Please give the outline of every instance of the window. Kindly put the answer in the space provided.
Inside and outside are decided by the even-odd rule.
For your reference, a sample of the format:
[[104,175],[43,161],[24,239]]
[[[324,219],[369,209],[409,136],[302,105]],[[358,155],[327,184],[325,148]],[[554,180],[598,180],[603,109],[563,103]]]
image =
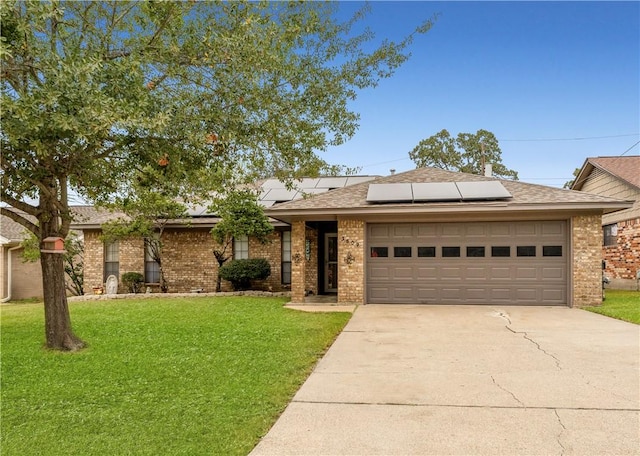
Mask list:
[[460,247],[442,247],[442,257],[460,257]]
[[543,246],[543,256],[548,257],[562,257],[562,246]]
[[234,238],[234,259],[249,259],[249,243],[248,236],[242,235]]
[[510,246],[492,246],[491,251],[491,256],[494,257],[510,257]]
[[291,231],[283,231],[281,239],[282,258],[282,262],[281,266],[282,276],[281,278],[282,284],[291,284]]
[[404,258],[411,257],[412,255],[412,248],[410,247],[394,247],[394,257],[399,258]]
[[379,257],[388,257],[388,247],[371,247],[370,251],[370,255],[372,258]]
[[603,226],[604,242],[603,246],[613,246],[617,245],[617,224],[612,224]]
[[152,239],[154,240],[145,239],[145,268],[144,277],[145,283],[160,283],[160,265],[156,262],[152,253],[152,249],[155,245],[157,247],[158,240]]
[[104,248],[104,276],[103,280],[105,281],[110,275],[114,275],[115,277],[119,278],[119,247],[118,240],[110,243],[105,243]]
[[536,246],[517,246],[517,256],[520,257],[535,257],[536,255]]
[[466,249],[466,256],[469,257],[485,257],[485,247],[483,246],[468,246]]
[[436,251],[435,247],[418,247],[418,257],[435,257],[435,251]]

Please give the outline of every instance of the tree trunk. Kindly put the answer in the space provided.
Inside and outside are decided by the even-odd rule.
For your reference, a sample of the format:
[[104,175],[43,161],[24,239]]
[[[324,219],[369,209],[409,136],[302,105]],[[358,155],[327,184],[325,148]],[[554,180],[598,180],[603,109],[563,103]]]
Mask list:
[[41,253],[41,263],[43,282],[46,346],[50,349],[68,351],[75,351],[85,347],[86,343],[73,334],[65,289],[63,255],[54,253]]

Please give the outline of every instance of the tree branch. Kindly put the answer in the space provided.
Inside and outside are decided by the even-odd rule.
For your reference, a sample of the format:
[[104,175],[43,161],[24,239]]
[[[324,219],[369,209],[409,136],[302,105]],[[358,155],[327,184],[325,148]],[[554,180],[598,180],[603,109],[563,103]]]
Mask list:
[[11,210],[7,207],[2,206],[4,207],[0,207],[0,214],[4,215],[17,223],[23,226],[30,231],[39,238],[40,236],[40,230],[38,226],[17,212]]

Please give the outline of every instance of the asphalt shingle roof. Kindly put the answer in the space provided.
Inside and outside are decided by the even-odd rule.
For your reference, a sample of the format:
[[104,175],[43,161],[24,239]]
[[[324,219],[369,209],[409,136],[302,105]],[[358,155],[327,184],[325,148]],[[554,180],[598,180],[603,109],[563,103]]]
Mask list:
[[[520,182],[500,179],[471,174],[454,172],[435,168],[425,167],[406,172],[392,175],[371,181],[353,185],[342,189],[337,189],[323,194],[313,195],[307,198],[279,204],[265,211],[269,215],[276,217],[283,213],[310,210],[325,210],[329,212],[338,209],[366,210],[367,208],[380,207],[380,204],[372,203],[366,201],[369,184],[392,183],[444,182],[467,182],[499,180],[511,194],[513,198],[499,202],[503,206],[518,206],[531,204],[540,205],[567,204],[592,204],[605,206],[622,202],[617,199],[575,191]],[[383,204],[389,208],[411,208],[447,206],[459,206],[461,211],[478,206],[498,202],[477,201],[469,202],[449,202],[397,203]]]
[[594,166],[601,169],[638,188],[640,188],[640,156],[618,156],[614,157],[597,157],[588,159],[588,163],[590,163]]

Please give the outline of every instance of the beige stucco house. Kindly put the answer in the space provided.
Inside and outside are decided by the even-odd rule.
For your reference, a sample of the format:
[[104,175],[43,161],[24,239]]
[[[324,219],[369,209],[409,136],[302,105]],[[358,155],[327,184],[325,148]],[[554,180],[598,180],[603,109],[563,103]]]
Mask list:
[[[602,215],[631,207],[632,203],[610,197],[430,168],[423,168],[385,177],[364,176],[306,179],[299,183],[301,189],[288,189],[272,180],[264,184],[260,200],[276,228],[268,245],[262,245],[251,239],[237,239],[234,243],[234,257],[265,257],[271,262],[272,276],[258,287],[267,290],[291,290],[292,302],[305,303],[318,294],[334,294],[338,303],[480,304],[585,306],[601,304],[601,263]],[[212,251],[215,246],[209,232],[217,218],[205,213],[193,213],[188,222],[178,221],[167,230],[163,238],[170,291],[214,291],[217,266]],[[144,240],[119,241],[117,245],[105,245],[100,238],[100,225],[109,214],[94,213],[73,227],[85,233],[85,291],[103,284],[107,275],[134,271],[144,273],[148,286],[156,290],[153,262],[146,258]]]
[[25,228],[8,217],[0,214],[0,300],[4,302],[15,300],[35,298],[41,299],[43,295],[42,286],[42,275],[40,262],[26,262],[22,255],[24,249],[19,245],[28,235]]
[[611,288],[637,289],[640,277],[640,156],[614,156],[612,157],[598,157],[586,159],[571,188],[575,190],[616,198],[633,201],[633,205],[627,209],[603,215],[602,219],[603,231],[602,241],[606,275],[611,279]]

